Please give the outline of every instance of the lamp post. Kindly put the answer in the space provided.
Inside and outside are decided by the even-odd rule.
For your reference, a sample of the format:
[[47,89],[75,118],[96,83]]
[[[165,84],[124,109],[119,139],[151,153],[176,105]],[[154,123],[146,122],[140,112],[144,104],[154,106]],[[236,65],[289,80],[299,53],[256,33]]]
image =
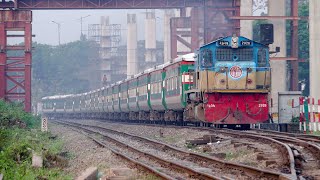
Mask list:
[[58,25],[58,41],[59,45],[61,45],[60,38],[60,36],[61,24],[57,22],[53,21],[52,22]]
[[83,38],[83,25],[82,27],[83,23],[83,19],[88,17],[92,15],[86,15],[88,16],[83,16],[82,18],[82,15],[80,19],[81,27],[81,34],[80,38]]

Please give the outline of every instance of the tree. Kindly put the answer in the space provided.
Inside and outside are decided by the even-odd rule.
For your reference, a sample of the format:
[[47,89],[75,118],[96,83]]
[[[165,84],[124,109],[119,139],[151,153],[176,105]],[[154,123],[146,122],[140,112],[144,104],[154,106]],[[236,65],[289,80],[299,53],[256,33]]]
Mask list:
[[56,47],[48,45],[36,43],[32,44],[34,48],[32,66],[32,92],[33,102],[39,101],[41,97],[59,94],[69,94],[85,92],[96,87],[95,81],[99,81],[97,73],[97,69],[99,53],[95,43],[83,40],[61,45]]

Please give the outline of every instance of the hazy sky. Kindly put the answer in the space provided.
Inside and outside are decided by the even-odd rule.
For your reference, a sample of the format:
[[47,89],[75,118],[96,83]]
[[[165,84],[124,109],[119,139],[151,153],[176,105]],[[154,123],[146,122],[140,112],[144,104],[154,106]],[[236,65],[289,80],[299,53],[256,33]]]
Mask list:
[[[58,25],[51,21],[55,21],[61,23],[61,43],[65,43],[77,40],[80,38],[80,33],[81,29],[80,22],[80,18],[85,16],[90,15],[89,17],[83,19],[83,33],[87,35],[88,24],[100,24],[100,16],[109,16],[110,24],[122,24],[122,32],[121,32],[123,36],[122,43],[126,43],[126,33],[127,13],[137,13],[138,33],[138,39],[144,39],[144,19],[146,10],[34,10],[33,13],[33,34],[37,36],[32,39],[37,42],[54,45],[58,45]],[[156,11],[157,31],[157,39],[163,39],[163,32],[162,28],[163,22],[163,12],[159,10]]]
[[[138,40],[144,39],[144,24],[145,14],[146,10],[33,10],[33,34],[37,36],[32,39],[37,42],[54,45],[58,45],[58,26],[51,21],[55,21],[61,23],[61,43],[65,43],[77,40],[80,38],[80,18],[85,16],[90,15],[89,17],[83,19],[83,33],[87,35],[88,24],[100,24],[100,16],[109,16],[110,24],[122,24],[122,44],[126,44],[126,35],[127,13],[137,13],[138,33]],[[157,31],[156,35],[158,40],[163,40],[163,10],[156,10]],[[267,14],[267,10],[266,5],[267,0],[254,0],[254,8],[253,6],[254,15],[259,15],[263,13]]]

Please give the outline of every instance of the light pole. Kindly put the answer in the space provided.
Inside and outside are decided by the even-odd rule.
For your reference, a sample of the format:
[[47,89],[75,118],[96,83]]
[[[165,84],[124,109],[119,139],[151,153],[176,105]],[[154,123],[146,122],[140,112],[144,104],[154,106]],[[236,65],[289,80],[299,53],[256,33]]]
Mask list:
[[82,15],[80,19],[81,27],[81,34],[80,38],[83,38],[83,26],[82,28],[83,23],[83,19],[88,17],[92,15],[86,15],[88,16],[83,16],[82,18]]
[[61,45],[60,40],[60,36],[61,24],[57,22],[53,21],[52,22],[58,25],[58,41],[59,45]]

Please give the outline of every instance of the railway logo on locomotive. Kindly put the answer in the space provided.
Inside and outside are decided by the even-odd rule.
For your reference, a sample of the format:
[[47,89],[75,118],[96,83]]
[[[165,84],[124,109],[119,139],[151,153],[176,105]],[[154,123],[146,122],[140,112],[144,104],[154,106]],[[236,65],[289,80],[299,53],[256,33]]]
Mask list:
[[232,66],[230,69],[230,76],[233,78],[237,79],[241,77],[242,76],[242,72],[243,72],[241,68],[238,66]]

